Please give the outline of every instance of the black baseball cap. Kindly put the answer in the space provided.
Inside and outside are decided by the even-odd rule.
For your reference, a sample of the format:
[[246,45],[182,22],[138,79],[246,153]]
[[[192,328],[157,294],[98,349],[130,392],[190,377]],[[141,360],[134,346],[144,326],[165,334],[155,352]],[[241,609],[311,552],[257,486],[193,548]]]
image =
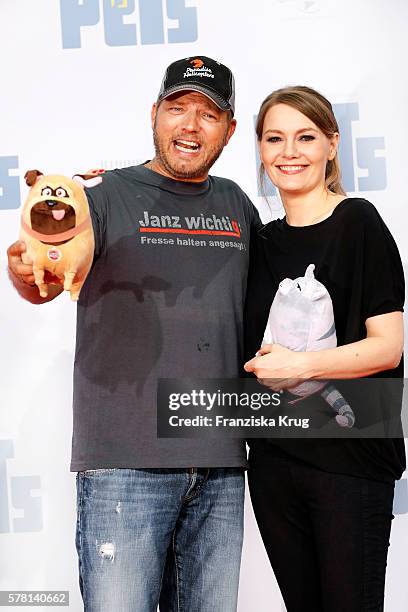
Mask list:
[[233,115],[235,111],[235,83],[233,75],[230,69],[224,65],[206,56],[194,56],[176,61],[169,65],[164,76],[158,96],[158,102],[174,93],[185,90],[191,90],[199,92],[205,95],[209,98],[222,110],[231,110]]

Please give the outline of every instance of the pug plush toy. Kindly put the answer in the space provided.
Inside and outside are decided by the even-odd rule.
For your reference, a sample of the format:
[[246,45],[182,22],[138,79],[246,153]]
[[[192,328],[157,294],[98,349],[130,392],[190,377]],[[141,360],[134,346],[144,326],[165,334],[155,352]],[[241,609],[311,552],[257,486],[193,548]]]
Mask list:
[[[80,290],[92,265],[94,250],[94,238],[88,203],[84,190],[87,176],[83,175],[76,180],[60,175],[44,175],[36,169],[25,173],[26,184],[31,187],[22,211],[20,238],[26,245],[26,251],[22,255],[23,262],[32,264],[35,283],[38,287],[41,297],[47,297],[48,293],[44,277],[46,270],[59,279],[65,290],[69,291],[72,300],[78,300]],[[98,182],[98,179],[91,179],[89,187]]]

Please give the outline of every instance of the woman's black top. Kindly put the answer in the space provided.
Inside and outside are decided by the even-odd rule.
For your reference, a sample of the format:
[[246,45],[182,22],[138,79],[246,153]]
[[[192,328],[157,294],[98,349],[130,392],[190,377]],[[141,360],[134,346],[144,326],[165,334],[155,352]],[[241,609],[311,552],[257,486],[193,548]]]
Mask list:
[[[331,216],[315,225],[297,227],[288,225],[285,218],[272,221],[261,229],[253,241],[246,304],[246,359],[251,359],[260,348],[272,301],[282,279],[303,276],[309,263],[315,264],[315,276],[327,289],[332,299],[338,346],[358,341],[366,337],[365,321],[370,317],[396,311],[403,311],[404,299],[404,278],[401,260],[395,241],[375,207],[369,202],[360,198],[347,198],[338,204]],[[405,467],[404,438],[380,439],[286,439],[264,438],[249,441],[250,446],[266,461],[273,459],[274,455],[284,453],[323,470],[390,482],[401,477]],[[376,375],[380,377],[403,379],[403,358],[396,368]],[[354,411],[358,419],[358,407],[352,405]],[[376,401],[370,392],[370,404]]]

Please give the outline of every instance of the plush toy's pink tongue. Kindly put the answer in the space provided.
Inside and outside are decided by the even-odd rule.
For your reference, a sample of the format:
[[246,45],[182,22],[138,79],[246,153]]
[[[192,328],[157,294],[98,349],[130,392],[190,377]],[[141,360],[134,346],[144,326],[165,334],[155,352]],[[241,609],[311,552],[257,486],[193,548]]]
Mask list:
[[52,210],[52,214],[55,220],[59,221],[63,219],[65,215],[65,211],[64,209],[62,210]]

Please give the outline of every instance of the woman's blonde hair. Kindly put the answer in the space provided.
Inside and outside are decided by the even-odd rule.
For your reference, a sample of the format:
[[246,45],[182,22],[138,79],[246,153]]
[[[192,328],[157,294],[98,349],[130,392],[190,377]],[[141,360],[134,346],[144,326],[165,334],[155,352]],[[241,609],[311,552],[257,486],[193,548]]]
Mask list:
[[[262,137],[265,117],[270,108],[278,104],[285,104],[299,111],[307,117],[325,134],[327,138],[331,138],[339,129],[331,104],[324,96],[315,90],[306,86],[290,86],[276,90],[271,93],[263,102],[258,113],[256,125],[256,133],[259,142]],[[337,194],[346,195],[341,183],[341,173],[337,151],[335,157],[327,162],[325,176],[325,184],[327,189]],[[265,171],[262,163],[260,169],[260,175],[261,185],[263,185]]]

